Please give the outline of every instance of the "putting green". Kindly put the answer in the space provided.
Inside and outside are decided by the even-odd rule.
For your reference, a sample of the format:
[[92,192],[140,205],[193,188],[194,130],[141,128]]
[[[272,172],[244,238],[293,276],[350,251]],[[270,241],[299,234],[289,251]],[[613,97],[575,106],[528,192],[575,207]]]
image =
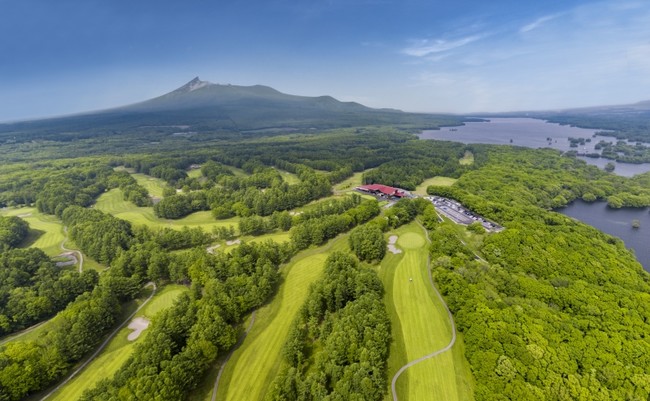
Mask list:
[[422,234],[417,233],[413,232],[407,232],[407,233],[400,235],[398,239],[397,243],[401,248],[406,249],[415,249],[422,248],[425,244],[425,240]]

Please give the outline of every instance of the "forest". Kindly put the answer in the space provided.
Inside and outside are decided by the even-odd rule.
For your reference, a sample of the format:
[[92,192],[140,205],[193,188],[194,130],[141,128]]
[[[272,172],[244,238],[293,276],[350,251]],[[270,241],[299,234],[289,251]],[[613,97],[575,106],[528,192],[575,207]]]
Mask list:
[[[453,315],[465,346],[463,357],[470,368],[475,400],[604,400],[613,399],[646,400],[650,394],[650,277],[620,240],[552,211],[577,199],[608,202],[611,208],[650,206],[650,174],[625,179],[557,151],[419,140],[409,129],[369,126],[273,135],[206,138],[163,137],[157,145],[142,143],[121,154],[121,147],[92,138],[8,144],[0,159],[0,336],[8,340],[0,344],[0,401],[39,397],[66,377],[114,330],[143,295],[147,284],[182,284],[188,291],[156,315],[128,358],[114,373],[85,390],[82,400],[194,400],[203,386],[211,388],[216,369],[245,336],[245,323],[280,294],[293,289],[284,287],[283,271],[295,258],[342,239],[340,247],[329,253],[322,274],[312,283],[286,338],[266,399],[339,399],[382,400],[389,396],[392,352],[400,352],[394,331],[400,328],[390,310],[380,273],[387,254],[387,238],[399,227],[417,219],[428,231],[431,274]],[[422,197],[391,202],[336,188],[341,182],[378,183],[412,190],[431,177],[453,177],[451,186],[428,186],[427,193],[449,197],[506,228],[502,233],[488,233],[476,226],[462,227],[440,219],[431,203]],[[56,222],[72,244],[91,261],[91,268],[58,267],[53,257],[34,245],[46,234],[30,225],[38,215]],[[47,327],[39,336],[11,338],[41,321]],[[111,195],[123,213],[115,216],[99,206]],[[458,162],[468,151],[474,156],[472,165]],[[202,216],[198,225],[182,225],[194,216]],[[83,157],[70,157],[86,146],[91,148]],[[155,183],[163,196],[151,193]]]

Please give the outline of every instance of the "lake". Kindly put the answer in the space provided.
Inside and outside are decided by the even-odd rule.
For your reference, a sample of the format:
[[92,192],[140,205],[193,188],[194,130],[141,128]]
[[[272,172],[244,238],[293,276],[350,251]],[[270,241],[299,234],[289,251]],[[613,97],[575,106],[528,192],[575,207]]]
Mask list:
[[[618,237],[623,240],[627,247],[634,249],[637,259],[643,265],[645,270],[650,272],[650,214],[647,208],[634,208],[612,209],[608,207],[606,202],[599,202],[589,203],[579,200],[577,200],[568,206],[556,211],[565,215],[572,217],[592,226],[608,234]],[[632,227],[632,221],[636,219],[640,221],[640,227],[636,229]]]
[[[453,141],[469,144],[476,143],[522,146],[532,148],[552,148],[564,151],[575,150],[581,153],[600,153],[593,147],[601,140],[617,142],[618,138],[603,136],[593,137],[595,133],[603,130],[586,129],[547,122],[543,120],[528,118],[490,118],[488,122],[469,122],[462,126],[423,131],[420,135],[420,139],[429,139]],[[616,165],[614,173],[623,176],[631,176],[650,171],[650,163],[639,164],[619,163],[613,161]],[[603,168],[605,164],[612,161],[608,159],[580,157],[588,163]],[[585,145],[577,148],[570,148],[569,137],[591,139]]]

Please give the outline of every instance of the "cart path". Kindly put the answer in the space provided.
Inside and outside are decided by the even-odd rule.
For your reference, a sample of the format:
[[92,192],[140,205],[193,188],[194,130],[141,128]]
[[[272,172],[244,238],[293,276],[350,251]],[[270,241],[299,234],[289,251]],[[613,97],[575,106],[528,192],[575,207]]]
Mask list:
[[[431,274],[430,255],[427,260],[427,267],[430,283],[434,291],[447,312],[452,331],[452,337],[449,343],[443,348],[435,351],[429,354],[409,362],[400,368],[392,378],[391,385],[392,396],[394,401],[398,401],[398,398],[396,390],[396,383],[400,375],[409,368],[425,360],[430,359],[451,349],[455,343],[457,335],[455,323],[452,314],[442,296],[435,285]],[[424,230],[426,240],[429,244],[430,241],[427,230],[418,221],[418,225]]]
[[256,310],[254,310],[251,316],[251,320],[247,328],[244,333],[229,353],[221,366],[214,384],[211,401],[215,401],[216,399],[219,382],[227,363],[237,348],[241,345],[252,328],[254,324],[256,315]]
[[67,378],[48,393],[41,398],[42,401],[47,399],[65,385],[86,367],[91,362],[92,362],[113,338],[126,324],[130,322],[133,317],[151,300],[156,293],[157,287],[154,282],[148,282],[144,287],[152,286],[153,290],[149,297],[129,316],[114,330],[96,350],[85,362],[70,374]]
[[61,249],[65,252],[70,252],[75,254],[78,255],[79,267],[79,273],[83,273],[83,263],[84,261],[82,252],[78,250],[69,249],[65,247],[65,243],[68,239],[68,232],[67,227],[64,227],[64,232],[66,237],[62,242],[60,246]]

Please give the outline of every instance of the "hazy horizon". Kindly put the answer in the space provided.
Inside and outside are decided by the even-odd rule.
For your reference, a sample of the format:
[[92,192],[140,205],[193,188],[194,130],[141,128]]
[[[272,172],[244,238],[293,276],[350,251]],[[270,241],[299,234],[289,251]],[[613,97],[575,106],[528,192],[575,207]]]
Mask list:
[[181,86],[197,75],[207,82],[241,85],[264,84],[285,93],[307,96],[330,95],[342,101],[355,101],[370,107],[400,109],[405,111],[461,114],[545,110],[632,103],[650,99],[650,3],[639,1],[544,1],[531,4],[510,0],[500,0],[488,3],[467,0],[454,2],[428,1],[337,0],[297,3],[284,0],[219,5],[202,0],[187,5],[169,1],[109,2],[69,0],[53,3],[42,0],[0,1],[3,7],[0,46],[4,59],[0,67],[0,122],[74,114],[122,106],[159,96]]

